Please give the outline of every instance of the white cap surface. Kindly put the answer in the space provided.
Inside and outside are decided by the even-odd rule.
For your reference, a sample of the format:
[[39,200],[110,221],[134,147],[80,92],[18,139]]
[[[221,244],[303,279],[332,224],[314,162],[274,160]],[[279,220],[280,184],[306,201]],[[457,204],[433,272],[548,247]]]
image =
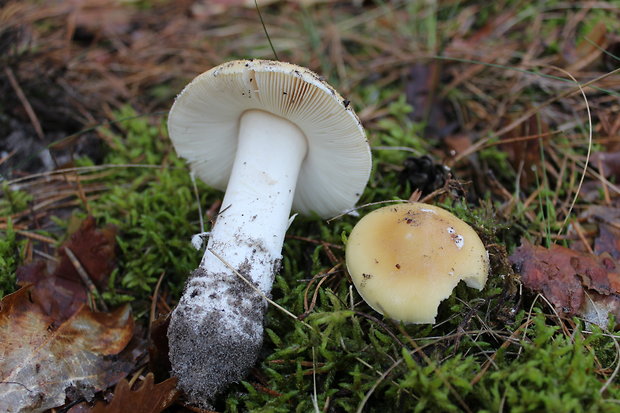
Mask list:
[[292,64],[265,60],[239,60],[222,64],[196,77],[178,96],[169,114],[168,123],[169,133],[178,155],[188,160],[193,171],[209,185],[222,190],[226,188],[236,152],[240,117],[248,110],[257,109],[282,117],[297,125],[307,138],[308,150],[300,171],[292,208],[304,214],[314,212],[324,217],[334,216],[352,207],[359,198],[368,180],[371,167],[370,149],[360,122],[347,101],[317,75],[309,70]]
[[467,224],[442,208],[422,203],[407,203],[379,208],[363,217],[353,229],[347,241],[346,262],[348,270],[359,293],[372,308],[388,317],[410,323],[434,323],[440,301],[449,297],[459,281],[464,280],[468,286],[481,290],[484,286],[489,272],[489,258],[482,242],[474,230]]

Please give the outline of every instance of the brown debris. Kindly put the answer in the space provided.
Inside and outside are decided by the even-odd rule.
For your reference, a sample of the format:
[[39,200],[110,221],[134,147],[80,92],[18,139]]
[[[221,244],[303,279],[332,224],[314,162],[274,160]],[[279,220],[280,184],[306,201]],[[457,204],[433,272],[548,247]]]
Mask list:
[[115,247],[115,230],[111,227],[97,228],[94,218],[90,217],[80,223],[79,227],[58,250],[58,259],[52,264],[39,261],[19,268],[17,272],[20,290],[5,297],[0,304],[0,367],[0,381],[12,384],[0,395],[0,410],[9,405],[16,412],[38,412],[82,398],[91,401],[95,393],[115,384],[135,367],[137,359],[144,354],[144,343],[134,331],[134,321],[128,304],[108,313],[91,311],[93,295],[98,296],[96,289],[104,287],[114,267]]
[[600,223],[598,227],[599,231],[597,238],[594,241],[594,253],[597,255],[608,254],[616,260],[620,260],[620,228],[604,223]]
[[158,413],[170,406],[179,397],[179,392],[176,388],[177,378],[170,378],[158,384],[154,384],[154,375],[149,373],[141,384],[138,389],[132,391],[130,385],[127,380],[123,379],[116,386],[112,400],[109,404],[100,401],[92,408],[85,411],[92,413],[123,413],[127,412],[136,413]]
[[[620,299],[620,266],[616,260],[607,254],[599,256],[573,250],[562,246],[554,245],[549,249],[531,244],[527,240],[523,240],[521,246],[510,256],[510,260],[521,274],[521,279],[524,286],[529,289],[542,294],[555,308],[559,312],[566,316],[581,316],[592,322],[605,324],[610,310],[620,321],[620,305],[616,305]],[[594,319],[592,314],[597,312],[604,313],[604,317],[600,316]]]
[[61,320],[67,319],[81,306],[88,301],[90,290],[83,280],[75,266],[67,255],[66,248],[71,250],[96,287],[100,288],[104,287],[114,267],[115,251],[115,228],[109,227],[98,229],[94,217],[88,217],[81,224],[79,229],[58,250],[59,262],[51,271],[46,263],[39,261],[17,268],[17,280],[19,285],[34,284],[32,293],[43,307],[47,314]]
[[0,304],[0,340],[3,344],[0,360],[0,380],[3,384],[3,391],[0,400],[0,411],[27,412],[39,412],[64,404],[67,398],[73,400],[82,397],[91,401],[95,392],[105,389],[119,380],[133,367],[133,363],[110,356],[119,354],[127,345],[132,338],[134,325],[129,306],[124,306],[111,313],[96,313],[83,306],[68,319],[61,321],[49,315],[33,295],[31,287],[25,287],[5,297]]
[[620,151],[613,152],[594,152],[591,156],[590,162],[593,167],[598,169],[602,176],[609,178],[613,178],[617,181],[620,177]]
[[155,374],[155,378],[163,380],[164,378],[168,377],[171,370],[171,364],[168,356],[169,352],[169,347],[167,334],[170,318],[167,316],[162,316],[151,323],[150,334],[150,343],[148,347],[149,357],[149,363],[150,371]]

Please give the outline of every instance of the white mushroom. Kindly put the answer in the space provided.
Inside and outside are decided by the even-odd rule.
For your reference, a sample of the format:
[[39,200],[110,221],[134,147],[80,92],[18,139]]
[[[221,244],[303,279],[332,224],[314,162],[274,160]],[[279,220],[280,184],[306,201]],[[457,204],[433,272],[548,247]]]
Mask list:
[[351,208],[359,198],[368,180],[371,164],[370,150],[361,124],[348,102],[318,76],[307,69],[287,63],[259,60],[241,60],[220,65],[196,77],[178,96],[170,112],[168,123],[169,133],[178,154],[188,160],[194,173],[213,187],[226,190],[221,209],[211,233],[200,267],[194,271],[186,286],[184,294],[173,314],[168,334],[173,374],[180,379],[179,383],[192,402],[204,404],[229,383],[243,378],[255,361],[262,343],[265,300],[235,275],[229,265],[258,287],[265,295],[269,295],[274,277],[280,267],[282,247],[292,208],[302,213],[314,212],[324,217],[330,217]]
[[359,293],[372,308],[388,317],[410,323],[434,323],[440,301],[449,297],[458,283],[462,280],[470,287],[481,290],[486,282],[489,270],[489,258],[482,242],[474,230],[467,224],[442,208],[422,203],[406,203],[378,209],[363,217],[354,227],[347,241],[346,262],[349,273]]

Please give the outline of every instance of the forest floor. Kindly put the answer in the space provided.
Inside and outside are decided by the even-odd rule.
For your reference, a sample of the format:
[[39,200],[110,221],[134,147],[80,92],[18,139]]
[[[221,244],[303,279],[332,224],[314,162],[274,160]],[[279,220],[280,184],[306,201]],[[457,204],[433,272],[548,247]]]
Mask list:
[[[435,1],[364,1],[316,0],[255,2],[247,0],[24,0],[0,2],[0,334],[0,410],[72,412],[247,411],[284,412],[417,411],[514,412],[537,411],[620,411],[620,344],[616,321],[620,317],[620,7],[617,2]],[[418,199],[447,209],[475,228],[489,253],[491,268],[486,287],[480,292],[461,285],[441,304],[435,325],[407,325],[379,315],[360,298],[346,270],[344,244],[358,218],[349,214],[327,221],[316,216],[296,218],[286,235],[281,272],[275,281],[267,317],[262,355],[244,382],[234,383],[206,409],[191,406],[170,376],[166,334],[168,316],[178,302],[186,278],[202,258],[189,241],[216,217],[223,193],[191,179],[187,164],[176,156],[166,129],[167,114],[176,96],[193,77],[221,63],[236,59],[277,59],[308,67],[333,85],[359,115],[371,145],[374,167],[357,211],[362,216],[390,201]]]

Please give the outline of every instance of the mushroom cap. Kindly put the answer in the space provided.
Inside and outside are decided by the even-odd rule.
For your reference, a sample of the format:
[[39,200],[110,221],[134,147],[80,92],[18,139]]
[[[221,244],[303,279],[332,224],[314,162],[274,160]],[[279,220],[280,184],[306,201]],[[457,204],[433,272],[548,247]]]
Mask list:
[[200,75],[190,82],[177,97],[168,117],[169,134],[178,154],[189,162],[194,173],[213,188],[226,190],[236,152],[240,118],[245,111],[254,109],[261,110],[286,119],[298,126],[307,139],[308,150],[300,170],[292,207],[303,214],[314,212],[324,217],[332,217],[354,206],[361,195],[369,177],[371,166],[370,148],[360,121],[347,101],[320,77],[306,68],[284,62],[261,60],[238,60],[219,65]]
[[379,208],[363,217],[354,227],[348,239],[346,249],[346,265],[359,294],[373,309],[391,318],[411,323],[434,323],[440,301],[449,297],[460,280],[464,280],[468,286],[481,290],[485,285],[489,270],[488,254],[476,232],[467,224],[442,208],[422,203],[407,203]]

